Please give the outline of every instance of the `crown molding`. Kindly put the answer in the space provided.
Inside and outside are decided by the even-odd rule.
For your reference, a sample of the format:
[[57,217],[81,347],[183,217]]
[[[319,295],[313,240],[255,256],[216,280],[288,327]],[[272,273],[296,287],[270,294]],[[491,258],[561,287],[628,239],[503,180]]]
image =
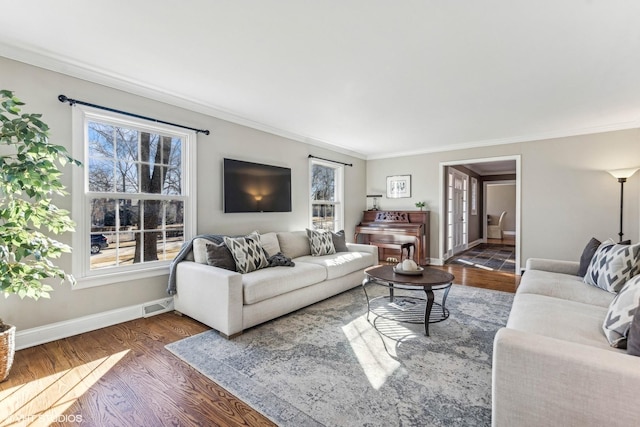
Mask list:
[[111,73],[74,60],[70,58],[58,55],[29,46],[22,46],[18,44],[10,44],[0,41],[0,56],[20,62],[98,84],[199,113],[299,142],[315,146],[365,160],[367,155],[341,147],[330,142],[278,128],[263,123],[257,122],[225,109],[197,99],[189,99],[161,88],[115,73]]
[[520,136],[478,141],[439,147],[428,149],[400,152],[367,156],[367,160],[393,158],[435,153],[487,147],[492,146],[511,144],[569,137],[602,133],[640,128],[640,118],[639,120],[585,128],[566,130],[562,130],[531,134],[526,134]]
[[371,160],[393,158],[510,144],[624,130],[636,128],[640,128],[640,119],[632,121],[585,128],[561,130],[503,138],[468,142],[418,150],[373,154],[368,155],[350,150],[327,141],[278,128],[243,117],[241,115],[201,100],[188,99],[164,89],[114,73],[108,72],[51,52],[18,43],[11,44],[0,40],[0,56],[91,82],[206,115],[299,142],[330,150],[364,160]]

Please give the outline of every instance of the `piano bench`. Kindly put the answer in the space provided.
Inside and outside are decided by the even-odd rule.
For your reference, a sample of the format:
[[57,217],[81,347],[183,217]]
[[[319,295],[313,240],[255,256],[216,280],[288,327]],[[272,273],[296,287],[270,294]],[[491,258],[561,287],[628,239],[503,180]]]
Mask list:
[[380,248],[384,248],[400,250],[401,254],[401,260],[402,262],[405,250],[406,250],[406,259],[413,259],[415,254],[415,244],[410,242],[406,243],[399,243],[377,242],[370,242],[371,245],[374,245]]

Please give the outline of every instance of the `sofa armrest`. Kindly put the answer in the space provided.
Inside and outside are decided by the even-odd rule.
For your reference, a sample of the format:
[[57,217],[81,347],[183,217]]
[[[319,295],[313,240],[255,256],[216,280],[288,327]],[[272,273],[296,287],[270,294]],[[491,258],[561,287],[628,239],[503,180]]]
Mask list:
[[637,400],[640,393],[640,357],[631,356],[621,352],[596,348],[527,332],[504,328],[498,331],[494,339],[492,392],[492,426],[591,425],[635,425],[637,421]]
[[177,266],[177,292],[174,298],[174,306],[176,310],[205,324],[217,330],[228,337],[241,332],[243,328],[243,292],[242,275],[239,273],[211,266],[188,261],[182,261]]
[[579,268],[579,262],[548,259],[536,258],[529,258],[526,263],[526,270],[538,270],[573,275],[577,275]]

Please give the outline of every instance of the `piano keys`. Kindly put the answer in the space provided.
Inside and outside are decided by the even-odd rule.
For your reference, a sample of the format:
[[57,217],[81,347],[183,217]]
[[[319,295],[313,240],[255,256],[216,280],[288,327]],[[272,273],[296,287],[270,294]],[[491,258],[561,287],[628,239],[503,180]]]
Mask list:
[[415,247],[414,260],[420,265],[428,265],[430,260],[429,249],[429,211],[364,211],[361,223],[356,226],[354,239],[356,243],[370,244],[379,246],[379,261],[384,262],[390,255],[400,261],[402,256],[400,248],[403,243],[413,243]]

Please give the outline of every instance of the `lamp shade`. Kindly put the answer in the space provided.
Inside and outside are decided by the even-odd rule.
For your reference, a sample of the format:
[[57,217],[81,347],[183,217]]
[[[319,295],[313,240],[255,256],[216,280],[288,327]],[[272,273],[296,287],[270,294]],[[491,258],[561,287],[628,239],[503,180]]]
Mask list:
[[618,179],[622,178],[626,179],[632,176],[639,168],[630,168],[626,169],[622,169],[612,170],[607,171],[614,177]]

